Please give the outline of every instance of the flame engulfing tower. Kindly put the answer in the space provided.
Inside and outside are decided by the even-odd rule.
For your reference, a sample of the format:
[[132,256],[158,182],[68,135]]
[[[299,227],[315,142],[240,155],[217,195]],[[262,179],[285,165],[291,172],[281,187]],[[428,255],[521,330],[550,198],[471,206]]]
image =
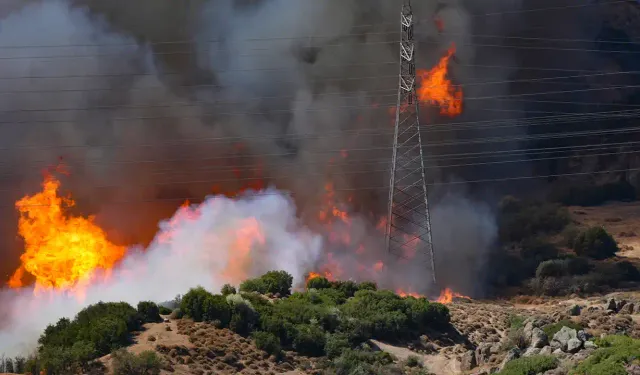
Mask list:
[[428,256],[434,285],[436,281],[435,264],[431,228],[428,197],[423,154],[422,136],[420,132],[419,111],[419,104],[416,94],[415,44],[413,38],[414,24],[410,0],[404,0],[401,15],[400,70],[398,98],[397,102],[390,184],[386,236],[387,251],[396,256],[403,257],[408,253],[423,252]]

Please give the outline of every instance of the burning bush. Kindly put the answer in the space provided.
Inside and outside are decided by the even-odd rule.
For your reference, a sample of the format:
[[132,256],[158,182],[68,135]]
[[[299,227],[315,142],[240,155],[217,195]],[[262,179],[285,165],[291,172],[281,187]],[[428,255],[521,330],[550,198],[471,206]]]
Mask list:
[[148,323],[158,322],[161,321],[160,312],[158,305],[152,302],[148,301],[142,301],[144,302],[139,302],[137,306],[137,310],[143,322]]

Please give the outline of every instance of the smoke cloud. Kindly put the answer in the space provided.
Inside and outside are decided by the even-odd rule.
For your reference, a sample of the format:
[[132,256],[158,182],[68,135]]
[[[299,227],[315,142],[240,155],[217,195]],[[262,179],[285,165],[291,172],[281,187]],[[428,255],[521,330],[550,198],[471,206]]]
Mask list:
[[0,291],[0,299],[8,301],[5,320],[13,323],[0,329],[0,352],[11,356],[29,351],[45,327],[63,317],[72,317],[87,305],[101,301],[123,301],[135,305],[141,300],[166,301],[198,285],[217,292],[226,282],[236,286],[247,278],[257,276],[274,269],[284,270],[292,274],[296,283],[304,282],[303,270],[310,268],[320,259],[322,252],[322,237],[308,230],[297,218],[294,204],[288,197],[274,190],[269,190],[260,195],[249,194],[234,200],[222,197],[211,197],[197,207],[181,208],[172,219],[160,223],[158,235],[147,249],[131,249],[126,259],[107,279],[79,288],[83,297],[79,299],[73,294],[43,292],[36,297],[30,288],[17,291]]

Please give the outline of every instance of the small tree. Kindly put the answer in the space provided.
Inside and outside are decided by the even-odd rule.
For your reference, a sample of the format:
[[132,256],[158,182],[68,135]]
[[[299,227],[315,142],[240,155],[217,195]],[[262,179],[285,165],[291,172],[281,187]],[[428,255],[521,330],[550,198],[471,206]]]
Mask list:
[[602,227],[592,227],[580,233],[575,239],[573,244],[573,248],[576,254],[580,256],[586,256],[595,259],[605,259],[615,256],[615,253],[619,250],[617,244],[611,235]]
[[7,373],[15,373],[14,363],[12,359],[10,358],[9,358],[5,360],[4,371]]
[[252,336],[255,342],[257,348],[277,357],[281,355],[281,347],[280,340],[273,334],[268,332],[264,332],[258,331],[259,332],[254,332]]
[[26,372],[25,367],[26,360],[25,358],[21,356],[17,356],[14,360],[14,369],[15,373],[22,374]]
[[326,289],[331,288],[331,282],[327,279],[323,277],[315,277],[307,281],[307,289]]
[[212,294],[201,287],[197,287],[190,290],[182,297],[180,307],[181,312],[185,315],[191,318],[197,322],[202,322],[204,315],[204,306],[205,300],[213,296]]
[[144,323],[153,323],[161,321],[160,312],[158,305],[153,302],[149,301],[142,301],[144,302],[139,302],[137,306],[137,310],[141,317]]
[[293,277],[285,271],[269,271],[261,277],[266,286],[267,292],[275,294],[279,294],[282,296],[286,296],[290,294],[293,281]]
[[216,321],[220,321],[222,327],[227,327],[230,321],[231,317],[231,309],[224,296],[220,295],[213,295],[206,298],[203,305],[203,320],[210,322]]
[[123,349],[121,349],[112,353],[113,365],[113,375],[156,375],[160,374],[162,363],[160,359],[154,351],[146,351],[136,355],[130,353]]

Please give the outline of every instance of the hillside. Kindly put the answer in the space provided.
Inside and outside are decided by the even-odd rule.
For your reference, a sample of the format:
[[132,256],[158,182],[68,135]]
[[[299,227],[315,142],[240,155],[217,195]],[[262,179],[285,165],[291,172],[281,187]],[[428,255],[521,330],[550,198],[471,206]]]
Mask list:
[[[292,277],[283,271],[273,271],[255,279],[246,280],[237,288],[226,284],[219,292],[196,288],[168,303],[141,302],[136,308],[123,303],[103,303],[90,306],[73,319],[63,319],[44,332],[38,356],[23,360],[19,371],[36,373],[35,366],[44,366],[50,374],[234,374],[345,374],[476,374],[637,374],[640,368],[636,358],[640,357],[640,291],[636,275],[640,254],[640,203],[609,203],[601,206],[585,207],[532,203],[506,198],[501,204],[501,224],[502,250],[511,262],[507,268],[523,272],[503,296],[490,299],[455,298],[445,305],[420,298],[399,296],[392,292],[380,290],[371,282],[331,281],[321,277],[310,278],[304,290],[292,291]],[[521,227],[523,216],[527,225],[524,231]],[[599,372],[612,367],[616,372]]]

